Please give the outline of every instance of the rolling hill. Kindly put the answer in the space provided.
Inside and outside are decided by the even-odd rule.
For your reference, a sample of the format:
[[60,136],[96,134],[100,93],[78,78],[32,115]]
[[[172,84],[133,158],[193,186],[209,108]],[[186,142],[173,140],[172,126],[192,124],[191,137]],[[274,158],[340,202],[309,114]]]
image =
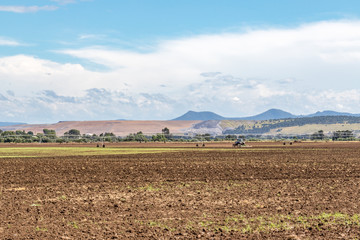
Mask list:
[[344,112],[340,112],[332,111],[326,110],[328,111],[319,111],[313,114],[306,115],[306,117],[310,117],[327,116],[353,116],[357,117],[360,116],[360,114],[353,114]]
[[289,118],[293,118],[297,117],[297,116],[279,109],[271,109],[265,112],[254,116],[246,117],[224,117],[215,113],[208,111],[197,112],[193,111],[189,111],[183,115],[172,120],[200,120],[204,121],[209,120],[263,120],[276,119]]
[[212,120],[265,120],[278,119],[297,118],[309,117],[332,116],[350,116],[359,117],[360,114],[355,114],[343,112],[339,112],[326,110],[321,112],[319,111],[315,113],[307,115],[294,115],[288,112],[284,111],[280,109],[270,109],[264,112],[253,116],[243,117],[224,117],[215,113],[208,111],[197,112],[195,111],[189,111],[183,115],[172,120],[199,120],[203,121]]
[[111,121],[64,121],[53,124],[27,124],[21,125],[0,127],[4,131],[8,130],[11,131],[19,130],[27,132],[30,131],[34,132],[35,134],[43,132],[43,129],[55,130],[57,135],[62,135],[71,129],[75,129],[79,130],[81,134],[96,134],[98,135],[102,133],[109,132],[113,133],[117,136],[125,136],[131,133],[136,133],[140,131],[147,135],[153,135],[151,134],[161,133],[161,130],[166,127],[170,129],[171,133],[176,134],[183,134],[187,129],[192,128],[194,124],[201,122],[202,121],[121,121],[113,120]]
[[235,119],[233,120],[262,120],[279,119],[292,118],[296,118],[297,116],[279,109],[270,109],[270,110],[254,116],[246,117]]
[[210,120],[225,120],[226,118],[212,112],[207,111],[197,112],[193,111],[189,111],[183,115],[172,120],[173,121],[181,121],[185,120],[188,121],[199,120],[203,121]]

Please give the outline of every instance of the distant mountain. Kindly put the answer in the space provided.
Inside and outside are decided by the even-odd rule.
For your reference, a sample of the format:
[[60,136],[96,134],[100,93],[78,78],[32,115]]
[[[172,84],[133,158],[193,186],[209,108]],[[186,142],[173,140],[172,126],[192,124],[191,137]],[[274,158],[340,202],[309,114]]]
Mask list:
[[306,117],[310,117],[325,116],[357,116],[355,117],[360,116],[360,114],[353,114],[344,112],[340,112],[326,110],[326,111],[319,112],[321,111],[319,111],[313,114],[306,115]]
[[240,120],[262,120],[277,119],[294,118],[298,117],[297,116],[279,109],[271,109],[263,113],[253,116],[241,118],[238,119]]
[[174,121],[183,120],[199,120],[203,121],[210,120],[223,120],[228,119],[212,112],[207,111],[199,112],[192,111],[188,111],[188,112],[181,116],[177,118],[173,119]]
[[360,117],[360,114],[355,114],[342,112],[330,111],[329,110],[320,112],[320,111],[313,114],[305,115],[294,115],[288,112],[278,109],[271,109],[269,110],[257,115],[246,117],[229,117],[231,118],[221,116],[215,113],[207,111],[200,112],[190,111],[179,117],[172,120],[200,120],[204,121],[211,120],[266,120],[275,119],[273,120],[280,119],[296,118],[311,117],[334,116],[349,116]]
[[206,111],[201,112],[189,111],[183,115],[177,118],[173,119],[174,120],[199,120],[203,121],[212,120],[264,120],[275,119],[290,118],[294,118],[298,117],[290,113],[277,109],[271,109],[265,112],[254,116],[246,117],[240,117],[232,118],[224,117],[212,112]]
[[0,127],[9,126],[16,125],[20,125],[25,124],[27,123],[13,122],[0,122]]

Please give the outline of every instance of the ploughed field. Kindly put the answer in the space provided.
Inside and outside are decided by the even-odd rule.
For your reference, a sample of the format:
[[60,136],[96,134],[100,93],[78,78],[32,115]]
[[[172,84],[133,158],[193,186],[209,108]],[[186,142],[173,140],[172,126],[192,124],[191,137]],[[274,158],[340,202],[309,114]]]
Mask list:
[[264,239],[356,239],[360,234],[360,143],[296,143],[284,146],[280,143],[248,143],[253,146],[237,149],[231,148],[231,143],[207,144],[205,148],[195,148],[193,144],[166,144],[147,145],[142,144],[114,145],[104,148],[87,145],[80,148],[75,145],[59,147],[9,146],[0,148],[0,239],[197,239]]

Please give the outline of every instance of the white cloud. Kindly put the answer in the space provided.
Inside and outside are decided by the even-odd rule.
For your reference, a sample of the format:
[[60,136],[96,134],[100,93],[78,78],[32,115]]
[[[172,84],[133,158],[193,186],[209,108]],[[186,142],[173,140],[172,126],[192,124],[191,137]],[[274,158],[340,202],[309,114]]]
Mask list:
[[75,0],[51,0],[52,2],[56,2],[62,5],[71,4],[69,3],[74,3],[77,1]]
[[108,49],[100,47],[91,47],[80,49],[68,49],[60,52],[110,67],[125,79],[131,79],[132,83],[142,83],[146,78],[156,86],[160,84],[169,85],[169,81],[176,87],[196,81],[200,73],[215,72],[224,72],[244,78],[257,78],[278,81],[284,79],[296,78],[300,84],[310,85],[315,88],[320,89],[325,86],[334,88],[357,82],[360,75],[360,68],[358,68],[360,61],[360,21],[341,21],[337,22],[323,22],[305,25],[292,29],[277,29],[255,30],[244,33],[234,33],[196,36],[182,39],[163,41],[159,43],[155,51],[148,53],[143,53],[121,50]]
[[[80,64],[62,64],[43,59],[39,59],[31,56],[17,55],[16,56],[0,58],[0,76],[2,89],[8,89],[20,95],[25,95],[46,89],[56,90],[58,93],[63,94],[76,95],[83,94],[83,90],[88,88],[95,87],[99,84],[99,80],[100,74],[85,70]],[[95,80],[98,84],[92,84]]]
[[290,84],[295,82],[296,80],[292,78],[288,78],[284,79],[277,81],[281,84]]
[[[34,5],[34,6],[12,5],[0,5],[0,13],[1,11],[5,12],[22,13],[32,13],[42,11],[54,11],[58,9],[60,8],[57,6],[52,5],[38,6]],[[80,2],[88,2],[93,0],[50,0],[60,5],[65,5],[75,3],[79,1]]]
[[53,11],[58,9],[58,7],[54,6],[50,6],[46,5],[48,6],[0,6],[0,11],[10,12],[17,13],[25,13],[43,11]]
[[83,34],[79,36],[80,41],[81,40],[88,39],[97,39],[100,37],[98,35],[92,34]]
[[329,110],[335,109],[339,111],[347,111],[351,112],[360,113],[357,109],[360,103],[360,89],[353,89],[351,90],[338,91],[334,90],[325,90],[321,92],[317,92],[307,93],[304,97],[304,101],[312,103],[311,108],[314,112],[316,108],[317,109],[331,109]]
[[75,3],[80,1],[81,2],[85,2],[94,1],[92,0],[52,0],[50,1],[55,2],[61,5],[65,5]]
[[[112,120],[121,118],[124,119],[158,119],[162,117],[163,111],[171,110],[174,107],[171,99],[160,94],[153,95],[149,94],[141,94],[129,95],[121,91],[93,88],[85,91],[84,95],[80,96],[64,96],[50,90],[45,90],[32,95],[17,97],[10,95],[6,96],[0,95],[0,109],[4,114],[2,120],[14,121],[17,119],[21,119],[26,122],[56,122],[60,120]],[[152,118],[144,118],[145,115]]]
[[22,45],[19,42],[12,40],[1,37],[0,38],[0,46],[17,46]]
[[[1,94],[7,98],[7,104],[2,104],[3,111],[11,113],[15,116],[24,116],[24,112],[39,113],[36,109],[32,111],[25,109],[32,109],[31,104],[40,109],[49,109],[50,115],[56,118],[56,114],[73,119],[119,118],[142,119],[171,119],[188,110],[210,110],[226,116],[245,116],[255,114],[270,108],[280,108],[296,114],[304,114],[326,109],[353,112],[358,112],[360,89],[360,21],[339,21],[308,24],[291,29],[277,29],[251,30],[247,32],[195,36],[186,38],[162,41],[150,52],[140,52],[96,46],[78,49],[67,49],[56,52],[108,67],[106,72],[91,71],[80,64],[63,64],[52,61],[22,55],[0,58],[0,78],[2,82]],[[21,114],[12,112],[11,107],[17,106],[18,99],[22,99],[20,106],[24,106]],[[92,38],[96,35],[83,35],[82,39]],[[9,89],[14,96],[5,94]]]

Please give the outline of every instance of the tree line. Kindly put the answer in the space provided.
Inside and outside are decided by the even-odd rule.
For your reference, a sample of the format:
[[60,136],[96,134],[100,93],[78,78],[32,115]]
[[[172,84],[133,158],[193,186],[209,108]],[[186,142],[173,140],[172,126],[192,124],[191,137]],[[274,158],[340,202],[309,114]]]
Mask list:
[[102,133],[98,135],[94,134],[81,134],[79,130],[75,129],[70,129],[69,131],[65,132],[63,136],[57,136],[56,131],[48,129],[43,129],[43,132],[35,134],[31,131],[26,132],[21,130],[11,131],[2,131],[0,128],[0,143],[57,143],[76,142],[80,143],[99,142],[160,142],[179,141],[183,142],[216,141],[234,141],[239,138],[241,138],[253,141],[263,140],[282,139],[300,140],[300,139],[344,141],[357,140],[354,135],[353,131],[348,130],[342,131],[334,131],[331,135],[325,136],[323,129],[309,135],[296,135],[292,136],[279,134],[274,136],[257,134],[248,134],[244,135],[238,134],[231,134],[216,136],[208,134],[198,134],[191,136],[178,136],[171,134],[169,128],[164,128],[161,133],[159,133],[152,135],[146,135],[141,131],[136,133],[132,133],[124,137],[117,136],[113,133],[109,132]]
[[56,131],[49,129],[43,129],[43,132],[35,134],[31,131],[25,132],[24,130],[8,131],[2,131],[0,128],[0,142],[5,143],[32,143],[34,142],[45,143],[84,142],[131,142],[135,141],[140,142],[149,142],[147,141],[160,142],[174,141],[185,140],[189,138],[180,138],[171,134],[169,129],[166,127],[163,128],[161,133],[158,133],[154,135],[148,136],[144,134],[140,131],[136,133],[132,133],[124,137],[117,136],[113,133],[104,132],[98,135],[96,134],[81,134],[79,130],[75,129],[70,129],[69,131],[65,132],[63,136],[57,136]]
[[333,132],[331,136],[325,136],[323,129],[318,131],[312,134],[310,138],[313,140],[327,140],[331,139],[334,141],[351,141],[356,140],[356,139],[353,132],[354,131],[348,130],[337,131]]

